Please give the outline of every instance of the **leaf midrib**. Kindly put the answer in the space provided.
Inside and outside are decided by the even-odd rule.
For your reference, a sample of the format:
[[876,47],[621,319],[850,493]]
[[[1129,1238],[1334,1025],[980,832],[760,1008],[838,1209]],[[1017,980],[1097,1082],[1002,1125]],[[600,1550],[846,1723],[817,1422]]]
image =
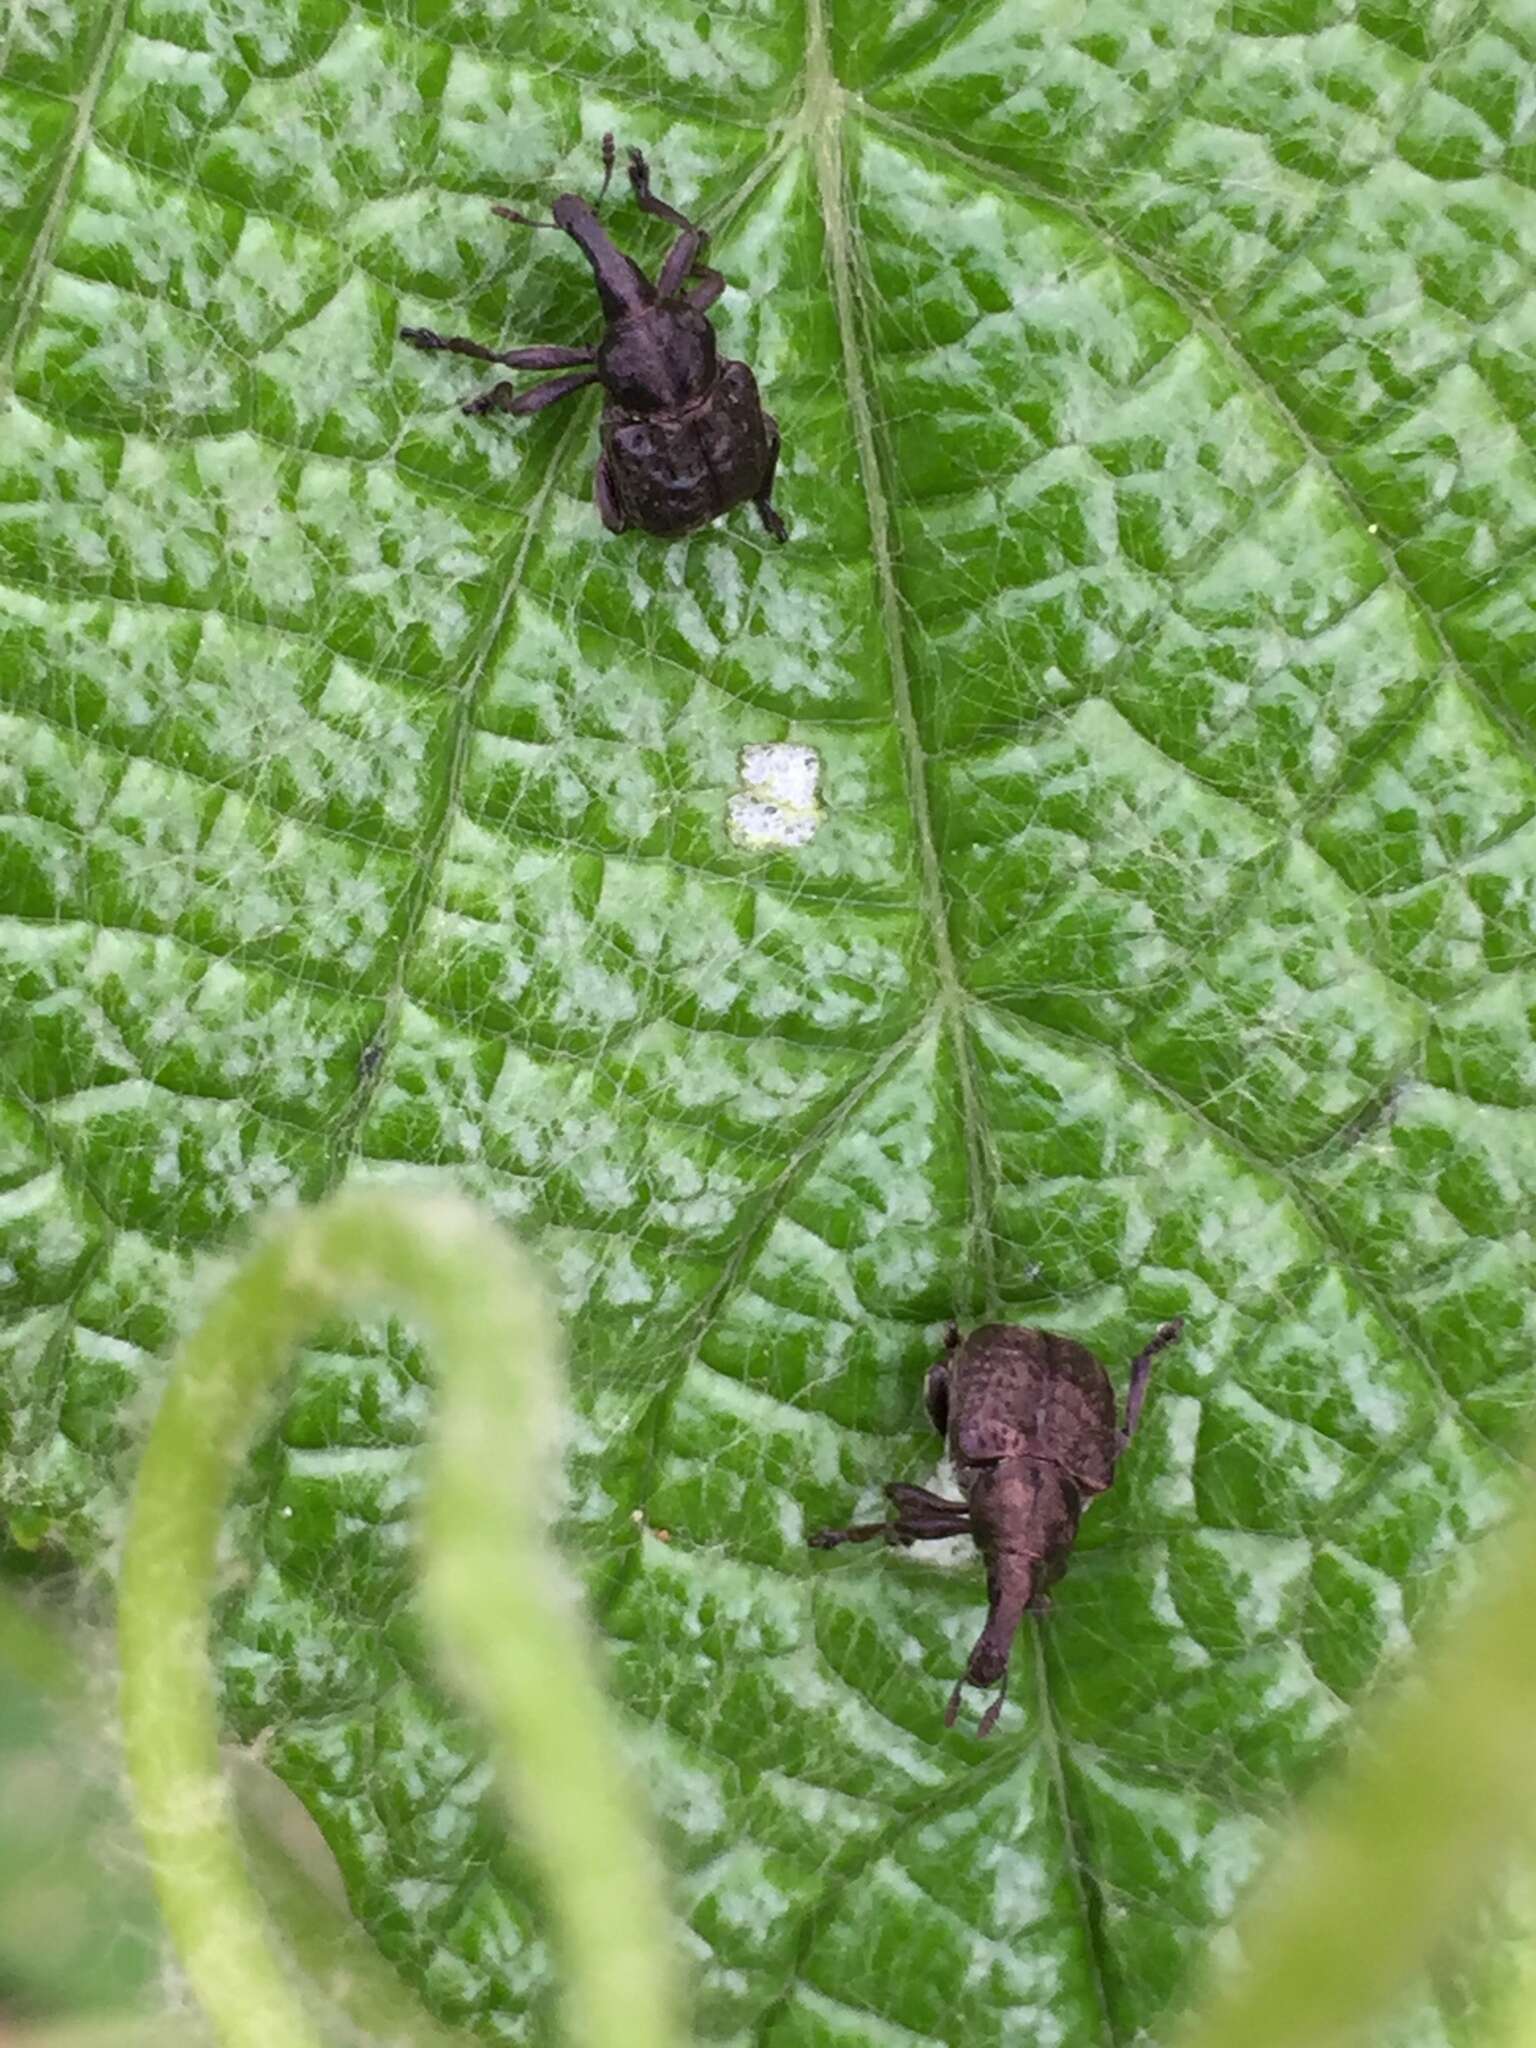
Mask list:
[[[868,288],[857,267],[842,143],[848,97],[833,71],[823,0],[808,0],[804,131],[817,175],[825,250],[841,345],[844,387],[869,517],[871,556],[920,872],[922,903],[932,947],[938,992],[936,1006],[954,1050],[960,1091],[969,1201],[970,1272],[982,1287],[984,1313],[997,1313],[997,1287],[989,1224],[995,1177],[986,1147],[966,1016],[967,1001],[949,931],[946,898],[928,794],[927,761],[916,722],[902,626],[888,500],[881,469],[874,404],[864,362],[869,346],[860,308]],[[1061,1743],[1037,1624],[1030,1632],[1050,1778],[1065,1841],[1074,1846],[1080,1839],[1061,1762]],[[1103,2042],[1116,2048],[1097,1916],[1087,1895],[1092,1875],[1074,1865],[1072,1881]],[[754,2038],[763,2046],[803,1975],[805,1957],[826,1908],[819,1897],[806,1906],[794,1931],[792,1959],[781,1988],[760,2015]],[[970,1796],[978,1771],[990,1776],[1012,1763],[1005,1757],[981,1758],[952,1781],[942,1796],[946,1804],[959,1793]],[[844,1888],[869,1859],[863,1852],[841,1876]],[[904,1832],[913,1819],[905,1810],[892,1824]]]
[[820,195],[825,251],[842,350],[844,384],[870,523],[871,557],[907,787],[909,814],[918,854],[923,908],[932,946],[940,1007],[955,1053],[962,1108],[970,1209],[970,1269],[980,1282],[983,1300],[962,1305],[993,1314],[998,1305],[989,1221],[995,1177],[987,1153],[969,1040],[964,1023],[965,997],[949,932],[947,906],[928,796],[925,757],[915,717],[902,628],[888,501],[881,472],[873,403],[863,360],[867,351],[841,136],[847,97],[832,68],[823,0],[807,0],[807,44],[804,122]]
[[[75,120],[41,224],[15,296],[11,321],[0,335],[0,402],[11,397],[11,374],[16,348],[29,328],[35,304],[49,270],[75,182],[77,167],[90,137],[96,105],[126,23],[129,0],[112,0],[85,82],[75,100]],[[8,60],[9,44],[0,54],[1,60]],[[0,79],[4,76],[4,61],[0,61]]]

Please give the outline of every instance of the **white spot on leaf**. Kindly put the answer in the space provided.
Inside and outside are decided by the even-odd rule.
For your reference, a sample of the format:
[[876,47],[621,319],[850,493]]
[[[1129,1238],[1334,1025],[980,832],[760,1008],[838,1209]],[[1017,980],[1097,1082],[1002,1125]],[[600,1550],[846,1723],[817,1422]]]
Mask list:
[[740,752],[741,791],[731,797],[727,809],[727,826],[734,843],[748,849],[795,847],[809,844],[824,815],[816,795],[821,763],[815,750],[803,745],[772,743],[745,746]]

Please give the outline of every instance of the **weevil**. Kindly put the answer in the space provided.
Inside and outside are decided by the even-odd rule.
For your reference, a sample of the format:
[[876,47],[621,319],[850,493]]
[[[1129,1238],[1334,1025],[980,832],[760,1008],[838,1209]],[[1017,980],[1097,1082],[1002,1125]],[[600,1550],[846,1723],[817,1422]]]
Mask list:
[[819,1531],[808,1539],[818,1549],[881,1538],[902,1545],[969,1534],[986,1562],[987,1618],[946,1706],[945,1725],[954,1725],[964,1686],[1001,1688],[979,1721],[978,1737],[989,1735],[1002,1709],[1012,1642],[1026,1612],[1049,1609],[1048,1590],[1067,1568],[1085,1501],[1107,1489],[1139,1422],[1152,1362],[1183,1331],[1181,1318],[1162,1325],[1131,1365],[1123,1426],[1117,1423],[1115,1397],[1107,1372],[1093,1353],[1071,1338],[1032,1327],[989,1323],[963,1339],[953,1323],[946,1336],[946,1355],[929,1370],[924,1388],[927,1413],[946,1444],[964,1500],[954,1501],[915,1485],[891,1482],[883,1490],[896,1508],[895,1520]]
[[604,526],[616,534],[634,526],[659,537],[677,537],[695,531],[750,498],[766,531],[782,543],[788,532],[771,499],[780,447],[778,423],[763,407],[754,375],[744,362],[720,357],[707,310],[726,288],[723,275],[703,262],[710,234],[651,192],[648,162],[637,148],[628,152],[628,177],[637,206],[679,230],[654,282],[611,241],[598,216],[615,166],[612,134],[603,136],[603,182],[596,205],[572,192],[556,197],[549,223],[497,204],[491,211],[521,226],[558,228],[571,237],[591,265],[605,326],[596,346],[539,345],[499,351],[462,337],[446,337],[426,328],[402,327],[399,336],[418,349],[448,351],[515,369],[566,371],[520,391],[504,380],[462,403],[465,414],[533,414],[596,382],[605,392],[594,496]]

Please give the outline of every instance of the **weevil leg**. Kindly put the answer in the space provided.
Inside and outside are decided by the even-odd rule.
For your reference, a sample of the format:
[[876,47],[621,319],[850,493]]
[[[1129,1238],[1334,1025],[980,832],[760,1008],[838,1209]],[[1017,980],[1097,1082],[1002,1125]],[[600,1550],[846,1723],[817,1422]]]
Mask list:
[[517,396],[517,388],[509,382],[502,381],[461,404],[461,411],[467,415],[473,416],[494,411],[510,411]]
[[603,177],[599,193],[594,205],[594,210],[599,212],[607,197],[615,165],[615,139],[612,132],[604,132],[601,143],[601,150],[603,169]]
[[444,337],[429,329],[404,327],[399,330],[401,339],[423,351],[446,351],[516,369],[554,369],[594,363],[597,350],[557,345],[539,345],[513,350],[496,350],[464,337]]
[[471,416],[496,411],[517,415],[534,414],[585,387],[599,381],[596,369],[551,379],[518,392],[510,383],[502,382],[464,402],[460,410]]
[[656,282],[657,296],[665,301],[676,295],[685,278],[705,269],[700,260],[709,238],[705,230],[690,228],[680,236],[666,256]]
[[780,449],[780,433],[774,416],[764,414],[764,422],[769,444],[769,456],[761,485],[752,499],[764,529],[781,544],[788,538],[786,523],[770,502]]
[[949,1501],[922,1488],[893,1482],[884,1489],[898,1510],[894,1520],[815,1532],[807,1539],[811,1547],[825,1549],[837,1547],[845,1543],[870,1541],[883,1538],[891,1544],[904,1546],[923,1541],[935,1541],[971,1534],[970,1513],[963,1503]]
[[839,1547],[844,1544],[870,1541],[885,1537],[895,1525],[881,1522],[862,1525],[854,1525],[844,1529],[825,1529],[812,1533],[807,1539],[809,1547],[824,1549]]
[[648,162],[639,148],[631,147],[628,152],[629,160],[628,176],[636,203],[644,211],[667,221],[684,233],[699,233],[704,241],[708,239],[707,231],[698,230],[693,223],[679,211],[653,194],[650,187],[650,172]]
[[701,280],[685,301],[696,310],[705,310],[724,290],[724,278],[701,261],[710,239],[709,231],[694,224],[678,210],[655,196],[651,191],[649,165],[637,148],[630,148],[629,177],[636,203],[643,211],[663,219],[679,229],[679,237],[664,260],[656,285],[658,296],[664,300],[674,296],[686,278],[695,277]]
[[1007,1696],[1008,1686],[1008,1673],[1005,1668],[997,1695],[984,1713],[977,1727],[977,1739],[986,1739],[994,1729]]
[[628,523],[615,491],[611,470],[606,455],[599,455],[594,478],[594,497],[603,524],[607,530],[616,533],[625,531]]
[[725,289],[725,279],[720,272],[708,267],[697,267],[693,273],[700,281],[684,295],[683,302],[693,310],[703,312],[719,298]]
[[1182,1318],[1175,1318],[1161,1326],[1132,1364],[1128,1384],[1125,1424],[1118,1434],[1119,1450],[1123,1452],[1133,1436],[1138,1425],[1152,1364],[1159,1353],[1179,1339],[1183,1328]]
[[845,1529],[826,1529],[815,1532],[806,1539],[811,1548],[830,1549],[846,1544],[884,1539],[891,1544],[905,1547],[917,1542],[942,1540],[971,1533],[969,1518],[958,1519],[951,1513],[942,1516],[918,1510],[912,1513],[904,1511],[894,1521],[851,1526]]
[[562,345],[535,345],[525,348],[506,351],[493,359],[511,368],[524,369],[553,369],[595,364],[597,356],[596,347],[573,347]]
[[972,1525],[968,1515],[957,1515],[952,1511],[941,1513],[916,1508],[902,1510],[893,1526],[890,1541],[905,1545],[920,1541],[937,1541],[972,1534]]
[[943,1514],[968,1523],[971,1512],[964,1501],[952,1501],[927,1489],[910,1484],[893,1482],[885,1486],[884,1491],[897,1507],[899,1512],[920,1511],[933,1515]]
[[930,1368],[925,1380],[924,1401],[929,1418],[941,1439],[947,1439],[949,1400],[949,1373],[946,1363],[938,1362]]

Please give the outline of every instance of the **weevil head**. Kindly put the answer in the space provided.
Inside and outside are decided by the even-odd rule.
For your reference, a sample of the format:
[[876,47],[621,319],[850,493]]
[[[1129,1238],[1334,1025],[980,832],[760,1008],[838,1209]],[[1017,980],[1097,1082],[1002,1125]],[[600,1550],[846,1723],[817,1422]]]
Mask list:
[[980,1688],[997,1687],[996,1696],[981,1716],[976,1732],[978,1739],[985,1739],[997,1724],[1007,1692],[1008,1646],[990,1640],[986,1631],[972,1652],[964,1677],[955,1685],[946,1709],[945,1726],[953,1726],[958,1715],[963,1686],[967,1684]]
[[1029,1553],[1001,1548],[988,1557],[989,1603],[985,1623],[971,1652],[965,1672],[965,1683],[985,1689],[1005,1677],[1015,1636],[1039,1586],[1039,1559]]
[[1012,1642],[1005,1643],[996,1639],[989,1627],[983,1631],[972,1651],[965,1671],[965,1682],[975,1687],[985,1688],[996,1684],[1007,1671]]

